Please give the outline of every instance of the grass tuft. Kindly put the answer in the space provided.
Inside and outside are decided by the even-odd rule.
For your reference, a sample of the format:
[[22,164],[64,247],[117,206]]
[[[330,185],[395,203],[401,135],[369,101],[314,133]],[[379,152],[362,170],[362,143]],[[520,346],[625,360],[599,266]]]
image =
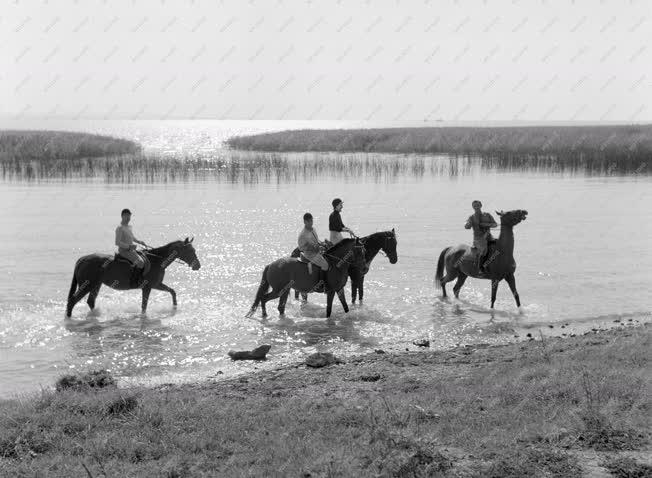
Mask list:
[[88,388],[93,389],[98,389],[116,386],[116,382],[113,376],[107,370],[99,370],[97,371],[91,371],[81,375],[68,374],[64,375],[57,380],[55,384],[55,387],[58,392],[71,389],[75,390],[79,390]]

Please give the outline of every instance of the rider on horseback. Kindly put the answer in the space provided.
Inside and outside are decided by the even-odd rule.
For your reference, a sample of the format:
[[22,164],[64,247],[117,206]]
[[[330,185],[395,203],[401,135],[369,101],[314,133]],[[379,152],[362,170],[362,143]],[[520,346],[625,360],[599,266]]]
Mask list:
[[472,205],[475,212],[466,220],[465,229],[473,229],[473,244],[477,257],[477,266],[480,274],[485,275],[485,269],[484,258],[488,249],[488,241],[494,240],[490,232],[490,228],[494,228],[498,225],[489,213],[485,213],[481,211],[482,203],[478,200],[473,200]]
[[337,198],[332,201],[332,205],[334,210],[329,217],[329,221],[330,241],[334,246],[338,243],[343,240],[342,232],[347,232],[354,235],[353,230],[343,225],[340,213],[343,207],[343,203],[341,199]]
[[121,224],[116,228],[115,235],[115,245],[118,246],[118,255],[127,259],[132,263],[132,280],[136,280],[145,267],[145,263],[141,255],[135,251],[136,247],[133,243],[137,243],[146,246],[145,242],[137,239],[133,234],[132,227],[129,223],[131,216],[131,212],[128,208],[121,211]]
[[298,237],[298,247],[304,257],[312,263],[320,267],[320,281],[325,285],[327,284],[326,275],[326,271],[330,268],[328,263],[322,254],[326,247],[326,243],[319,241],[316,229],[313,226],[313,215],[308,212],[303,215],[304,227]]

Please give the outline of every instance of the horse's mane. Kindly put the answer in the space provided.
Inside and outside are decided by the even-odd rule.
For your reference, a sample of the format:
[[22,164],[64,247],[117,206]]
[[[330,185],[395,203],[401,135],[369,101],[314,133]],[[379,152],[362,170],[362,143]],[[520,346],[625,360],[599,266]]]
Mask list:
[[351,238],[346,238],[339,242],[335,245],[327,250],[326,252],[331,253],[335,252],[341,247],[355,241],[355,239]]
[[147,253],[151,253],[156,255],[160,255],[168,251],[173,244],[184,242],[181,240],[177,240],[169,243],[165,245],[155,248],[150,249],[145,251]]
[[387,230],[389,231],[378,231],[374,233],[367,236],[362,237],[359,239],[366,240],[377,237],[385,237],[390,236],[392,235],[392,231]]

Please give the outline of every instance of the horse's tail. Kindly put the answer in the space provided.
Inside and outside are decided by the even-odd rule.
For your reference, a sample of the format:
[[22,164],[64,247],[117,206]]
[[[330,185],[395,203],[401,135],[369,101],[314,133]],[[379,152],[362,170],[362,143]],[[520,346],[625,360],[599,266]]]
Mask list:
[[258,290],[256,294],[255,300],[248,314],[253,314],[257,308],[260,303],[262,298],[267,292],[269,288],[269,283],[267,279],[267,273],[270,265],[264,267],[261,280]]
[[74,296],[76,292],[78,284],[77,277],[77,269],[80,261],[76,261],[74,269],[71,284],[68,296],[66,310],[66,317],[70,318],[72,311],[73,306],[74,308]]
[[441,281],[444,275],[445,255],[451,248],[447,246],[441,253],[438,260],[435,278],[435,288],[437,289],[441,288]]

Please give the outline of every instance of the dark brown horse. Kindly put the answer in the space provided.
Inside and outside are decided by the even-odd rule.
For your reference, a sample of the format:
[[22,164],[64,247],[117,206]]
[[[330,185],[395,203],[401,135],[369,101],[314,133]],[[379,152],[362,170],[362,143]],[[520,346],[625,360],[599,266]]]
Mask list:
[[[372,261],[381,250],[388,258],[391,264],[397,264],[397,243],[395,229],[389,231],[379,232],[360,238],[365,247],[365,266],[362,268],[352,265],[349,269],[349,278],[351,279],[352,299],[352,303],[356,304],[356,297],[362,304],[364,289],[364,278],[370,267]],[[301,251],[297,248],[292,252],[291,257],[299,257]],[[299,298],[299,291],[295,290],[295,298]],[[302,294],[304,300],[307,300],[307,292]]]
[[[513,210],[506,212],[496,212],[501,219],[500,236],[495,242],[490,243],[484,261],[486,274],[480,275],[474,249],[467,245],[460,245],[456,247],[448,247],[441,252],[438,262],[435,279],[436,288],[442,287],[443,298],[447,296],[445,284],[457,278],[457,281],[453,288],[455,297],[459,298],[459,292],[467,277],[470,277],[492,280],[491,308],[494,308],[498,285],[501,280],[506,279],[518,307],[520,307],[520,300],[516,287],[514,274],[516,265],[513,255],[514,245],[513,227],[525,219],[528,213],[524,210]],[[444,265],[446,272],[444,277]]]
[[174,307],[177,303],[175,290],[162,283],[166,267],[178,259],[189,265],[194,270],[199,270],[200,264],[191,240],[186,237],[184,241],[178,240],[161,247],[144,251],[144,255],[149,264],[138,284],[133,284],[130,279],[132,266],[130,262],[116,255],[98,254],[90,254],[82,257],[76,262],[67,302],[66,315],[69,318],[76,303],[83,299],[84,295],[89,294],[87,302],[92,311],[95,306],[95,300],[103,283],[114,289],[123,290],[142,288],[142,313],[146,312],[149,295],[152,289],[166,291],[171,294]]
[[[275,261],[265,267],[262,276],[261,282],[254,302],[246,317],[252,317],[260,303],[263,318],[267,318],[266,302],[279,298],[278,312],[283,316],[285,311],[285,307],[289,293],[292,288],[304,292],[324,292],[320,279],[319,266],[312,265],[312,275],[309,271],[308,265],[296,258],[286,257]],[[365,248],[361,241],[357,239],[345,239],[326,251],[324,255],[330,267],[326,275],[327,317],[331,316],[333,298],[337,292],[345,312],[349,311],[344,295],[339,293],[345,285],[348,279],[348,271],[351,266],[364,267]],[[271,285],[272,291],[267,292]]]

